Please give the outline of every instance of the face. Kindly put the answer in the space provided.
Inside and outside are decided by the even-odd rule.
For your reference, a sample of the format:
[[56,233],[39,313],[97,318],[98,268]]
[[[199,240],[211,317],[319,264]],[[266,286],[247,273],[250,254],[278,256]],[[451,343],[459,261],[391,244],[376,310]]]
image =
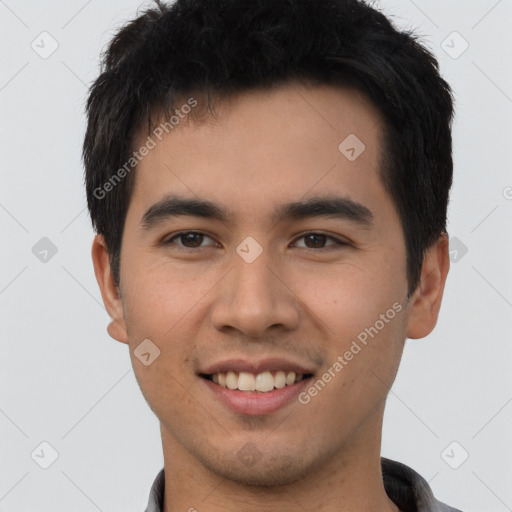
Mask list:
[[[395,376],[406,336],[419,337],[434,327],[438,303],[425,314],[418,312],[425,299],[418,292],[407,302],[406,247],[398,214],[377,173],[382,125],[377,111],[358,92],[327,86],[288,85],[272,91],[246,93],[218,102],[216,120],[185,123],[166,135],[138,165],[134,188],[126,219],[121,255],[121,298],[114,297],[100,238],[93,247],[96,274],[113,320],[108,333],[129,346],[134,371],[145,399],[160,420],[164,445],[184,460],[238,482],[268,485],[290,482],[329,466],[341,454],[361,453],[379,443],[384,401]],[[136,355],[143,340],[146,354],[146,366]],[[208,201],[207,207],[178,200]]]

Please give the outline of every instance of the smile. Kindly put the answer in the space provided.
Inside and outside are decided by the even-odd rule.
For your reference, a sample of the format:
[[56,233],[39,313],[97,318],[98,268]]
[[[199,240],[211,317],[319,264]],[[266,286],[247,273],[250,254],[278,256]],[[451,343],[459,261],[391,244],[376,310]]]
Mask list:
[[311,376],[311,374],[301,374],[290,371],[285,371],[280,370],[276,371],[265,371],[257,373],[229,371],[225,372],[219,372],[208,375],[202,375],[203,377],[220,386],[229,389],[249,392],[254,391],[265,393],[278,389],[282,389],[286,386],[290,386],[302,380]]

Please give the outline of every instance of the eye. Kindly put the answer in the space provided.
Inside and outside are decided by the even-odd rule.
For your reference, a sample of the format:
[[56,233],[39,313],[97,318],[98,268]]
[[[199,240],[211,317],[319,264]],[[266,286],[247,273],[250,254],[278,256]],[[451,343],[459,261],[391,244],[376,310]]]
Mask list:
[[[187,231],[185,232],[181,232],[176,234],[170,238],[162,241],[163,246],[176,245],[179,250],[184,250],[205,247],[201,245],[205,238],[212,240],[212,238],[207,235],[203,233],[191,231]],[[176,244],[175,240],[179,240],[180,244]]]
[[[307,241],[305,246],[301,246],[307,249],[323,249],[327,247],[323,246],[328,239],[334,242],[330,246],[348,246],[349,244],[342,240],[332,236],[317,232],[308,232],[303,234],[295,240],[303,239]],[[312,244],[308,246],[307,243]]]
[[[174,245],[177,249],[186,251],[206,247],[201,243],[206,239],[214,240],[209,236],[201,232],[189,231],[184,231],[176,234],[169,238],[162,241],[162,245],[167,246]],[[299,246],[300,247],[311,250],[320,249],[326,249],[333,246],[349,246],[347,242],[332,236],[317,232],[308,232],[295,239],[298,240],[305,239],[305,245]],[[332,243],[326,246],[326,242],[330,240]]]

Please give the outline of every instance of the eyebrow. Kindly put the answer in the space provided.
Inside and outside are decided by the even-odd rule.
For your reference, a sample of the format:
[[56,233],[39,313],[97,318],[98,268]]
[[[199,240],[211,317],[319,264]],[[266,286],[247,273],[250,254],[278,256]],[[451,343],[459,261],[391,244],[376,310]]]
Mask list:
[[[351,221],[363,227],[369,227],[373,224],[374,216],[369,208],[347,197],[324,195],[279,205],[272,214],[271,219],[274,224],[291,219],[296,220],[319,217],[336,218]],[[168,195],[150,207],[144,214],[141,220],[140,225],[143,230],[150,230],[164,220],[180,216],[193,216],[221,221],[227,224],[233,216],[232,212],[213,202],[206,200],[182,197],[175,195]]]

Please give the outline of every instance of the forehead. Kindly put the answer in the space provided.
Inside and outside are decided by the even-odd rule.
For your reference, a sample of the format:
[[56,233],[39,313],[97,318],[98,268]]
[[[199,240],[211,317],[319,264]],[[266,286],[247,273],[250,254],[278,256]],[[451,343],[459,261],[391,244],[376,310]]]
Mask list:
[[[158,138],[152,131],[148,136],[156,143],[137,166],[132,199],[146,209],[169,193],[208,198],[228,206],[231,211],[255,212],[264,209],[266,204],[278,204],[272,198],[286,198],[292,201],[310,195],[339,192],[346,196],[367,195],[380,185],[378,174],[382,120],[378,110],[357,90],[328,85],[308,86],[300,84],[288,84],[274,89],[250,91],[219,99],[214,103],[215,115],[198,117],[188,107],[175,114],[171,127],[168,119],[161,119],[163,132]],[[201,98],[192,96],[183,99],[183,105],[196,103],[198,109],[202,109]],[[143,146],[148,137],[147,131],[138,135],[134,148]],[[179,101],[174,108],[181,110]]]

